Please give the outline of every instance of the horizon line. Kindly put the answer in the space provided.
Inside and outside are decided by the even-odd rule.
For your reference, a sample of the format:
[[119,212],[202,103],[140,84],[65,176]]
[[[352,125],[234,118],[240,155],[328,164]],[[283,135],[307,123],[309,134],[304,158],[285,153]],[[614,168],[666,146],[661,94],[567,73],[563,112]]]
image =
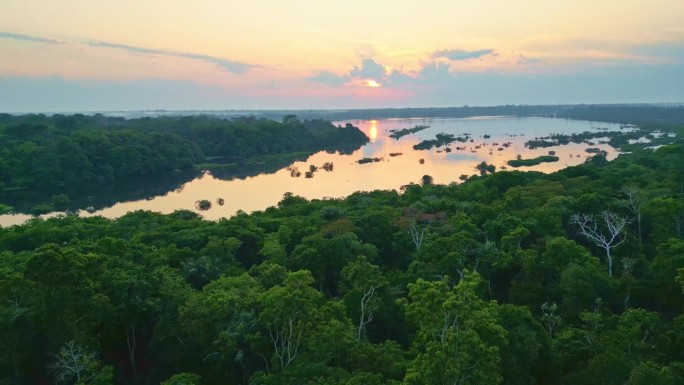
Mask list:
[[62,114],[92,114],[148,112],[148,113],[159,112],[194,112],[198,113],[209,112],[215,113],[228,112],[336,112],[363,111],[400,110],[454,109],[479,108],[512,107],[565,107],[588,106],[652,106],[675,107],[684,107],[684,101],[678,102],[636,102],[622,103],[618,102],[610,103],[567,103],[533,104],[514,104],[480,105],[442,106],[412,107],[383,107],[361,108],[293,108],[285,109],[281,108],[271,109],[263,108],[259,109],[243,108],[233,108],[217,109],[213,108],[203,109],[167,109],[163,108],[149,109],[132,109],[128,110],[124,109],[110,110],[70,110],[48,111],[0,111],[0,114],[18,115],[45,114],[57,115]]

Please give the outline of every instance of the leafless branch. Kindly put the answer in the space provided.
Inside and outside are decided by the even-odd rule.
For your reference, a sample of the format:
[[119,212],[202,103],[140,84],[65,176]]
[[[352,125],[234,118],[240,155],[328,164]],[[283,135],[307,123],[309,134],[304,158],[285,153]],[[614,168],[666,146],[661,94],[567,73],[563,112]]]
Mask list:
[[584,236],[597,245],[605,250],[609,267],[609,275],[612,276],[613,268],[613,259],[611,253],[612,249],[624,242],[626,238],[622,234],[624,227],[632,221],[629,218],[621,216],[613,212],[606,210],[600,214],[602,220],[608,232],[606,233],[599,229],[599,223],[593,215],[589,214],[574,214],[571,218],[570,223],[578,225],[580,229],[578,233]]

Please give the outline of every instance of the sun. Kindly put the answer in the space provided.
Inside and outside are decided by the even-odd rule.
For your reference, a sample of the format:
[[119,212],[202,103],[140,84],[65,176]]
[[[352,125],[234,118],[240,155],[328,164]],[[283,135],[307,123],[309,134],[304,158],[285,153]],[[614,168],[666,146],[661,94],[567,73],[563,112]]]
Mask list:
[[367,79],[369,80],[366,80],[366,86],[372,88],[377,88],[381,87],[381,84],[375,80],[371,79]]

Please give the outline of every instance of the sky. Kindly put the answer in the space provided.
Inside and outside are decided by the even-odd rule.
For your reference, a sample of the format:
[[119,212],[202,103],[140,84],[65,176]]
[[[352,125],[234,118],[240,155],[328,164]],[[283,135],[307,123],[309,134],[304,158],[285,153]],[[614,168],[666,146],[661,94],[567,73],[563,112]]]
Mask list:
[[78,112],[164,109],[326,109],[521,104],[626,103],[679,103],[684,101],[684,0],[391,0],[253,0],[249,1],[221,0],[67,0],[1,0],[0,5],[0,112]]

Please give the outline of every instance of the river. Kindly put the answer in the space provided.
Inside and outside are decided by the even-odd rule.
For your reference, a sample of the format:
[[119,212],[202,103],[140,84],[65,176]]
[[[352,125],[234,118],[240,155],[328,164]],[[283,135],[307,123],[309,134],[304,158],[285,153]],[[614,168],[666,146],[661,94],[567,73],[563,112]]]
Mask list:
[[[435,183],[446,184],[459,181],[459,176],[477,174],[476,165],[483,161],[496,166],[498,171],[507,161],[518,158],[533,158],[554,151],[560,161],[520,169],[550,173],[569,166],[581,164],[590,154],[585,151],[590,145],[585,143],[535,149],[531,150],[525,147],[525,141],[554,134],[569,134],[602,130],[621,130],[620,124],[533,117],[476,117],[472,118],[429,118],[350,121],[369,136],[370,142],[349,155],[321,152],[314,154],[304,161],[297,162],[274,173],[260,174],[242,179],[222,180],[207,172],[176,189],[161,195],[152,195],[145,199],[119,202],[110,207],[91,212],[84,209],[77,211],[80,216],[100,215],[112,219],[136,210],[147,210],[168,213],[181,209],[197,211],[207,219],[213,220],[231,216],[239,210],[249,212],[265,209],[278,203],[286,192],[312,199],[341,198],[354,192],[381,189],[397,189],[409,183],[419,183],[424,175],[431,175]],[[440,133],[452,134],[458,137],[468,134],[469,139],[466,143],[455,142],[450,145],[452,152],[445,152],[443,147],[429,150],[414,150],[413,146],[422,140],[433,139]],[[22,223],[32,216],[24,214],[0,215],[0,227]],[[427,129],[395,139],[388,137],[393,131],[420,125],[430,126]],[[607,151],[609,160],[617,156],[618,151],[596,138],[591,146]],[[196,207],[199,200],[206,200],[212,203],[211,209],[203,211]],[[304,176],[311,166],[319,167],[310,179]],[[379,161],[362,164],[356,162],[364,158],[378,158]],[[332,171],[327,171],[321,168],[326,163],[332,163]],[[298,177],[292,176],[298,172],[302,174]]]

